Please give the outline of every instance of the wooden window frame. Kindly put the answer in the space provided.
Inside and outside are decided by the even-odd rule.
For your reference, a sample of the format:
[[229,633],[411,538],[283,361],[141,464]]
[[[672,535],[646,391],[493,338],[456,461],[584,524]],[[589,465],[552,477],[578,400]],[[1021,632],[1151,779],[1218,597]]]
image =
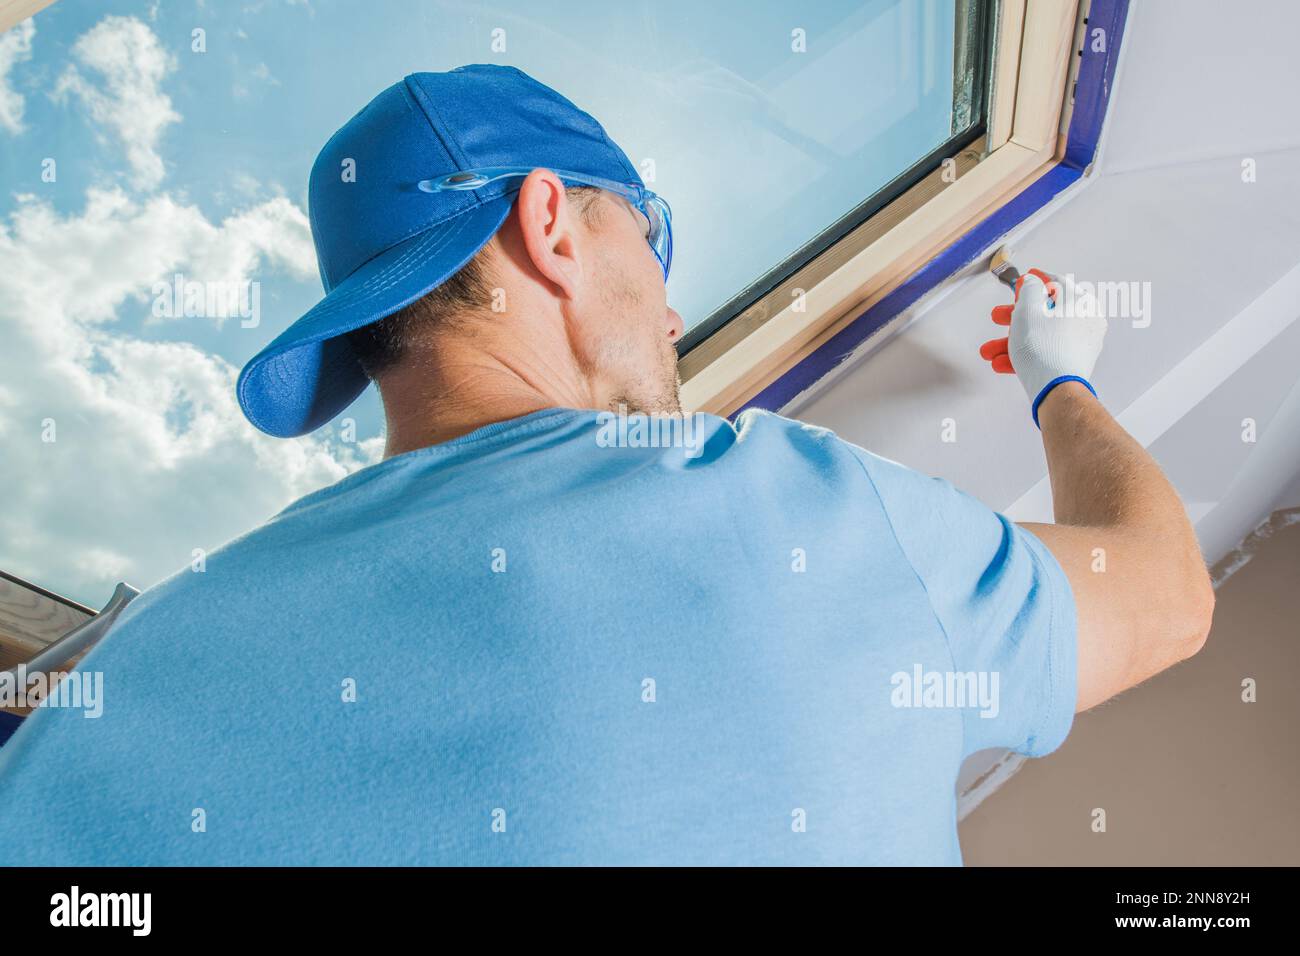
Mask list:
[[1073,68],[1072,57],[1082,16],[1080,0],[1001,0],[995,26],[989,117],[985,139],[951,157],[955,163],[935,171],[680,358],[683,409],[729,416],[817,349],[987,215],[1001,206],[1063,157],[1068,109],[1066,92]]

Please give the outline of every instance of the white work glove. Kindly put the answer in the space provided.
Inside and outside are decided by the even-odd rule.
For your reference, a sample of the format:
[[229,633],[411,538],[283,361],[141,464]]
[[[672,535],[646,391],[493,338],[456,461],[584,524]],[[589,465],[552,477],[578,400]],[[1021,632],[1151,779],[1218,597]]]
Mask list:
[[992,312],[993,322],[1010,326],[1008,338],[990,340],[981,346],[980,353],[997,373],[1016,373],[1030,400],[1033,419],[1038,424],[1038,407],[1051,389],[1065,381],[1079,381],[1097,395],[1090,381],[1108,324],[1094,295],[1079,294],[1071,280],[1033,269],[1018,280],[1015,305],[996,306]]

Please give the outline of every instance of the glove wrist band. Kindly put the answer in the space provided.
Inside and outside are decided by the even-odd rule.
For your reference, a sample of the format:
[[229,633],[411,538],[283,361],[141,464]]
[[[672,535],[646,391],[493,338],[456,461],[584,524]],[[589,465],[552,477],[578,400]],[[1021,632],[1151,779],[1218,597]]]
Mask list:
[[1059,376],[1047,382],[1039,392],[1032,404],[1031,412],[1034,423],[1041,431],[1041,426],[1038,420],[1038,409],[1045,398],[1054,387],[1065,382],[1076,381],[1082,384],[1097,398],[1097,393],[1092,384],[1082,376],[1069,374]]

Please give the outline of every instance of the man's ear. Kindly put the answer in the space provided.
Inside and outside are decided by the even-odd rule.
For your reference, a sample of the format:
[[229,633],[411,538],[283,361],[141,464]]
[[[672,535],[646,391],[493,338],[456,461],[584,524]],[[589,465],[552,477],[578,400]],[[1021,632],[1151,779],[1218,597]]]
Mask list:
[[573,207],[568,201],[563,184],[551,170],[538,168],[528,175],[521,186],[515,205],[521,235],[527,256],[536,270],[570,299],[576,298],[582,267],[578,247],[573,230],[576,224]]

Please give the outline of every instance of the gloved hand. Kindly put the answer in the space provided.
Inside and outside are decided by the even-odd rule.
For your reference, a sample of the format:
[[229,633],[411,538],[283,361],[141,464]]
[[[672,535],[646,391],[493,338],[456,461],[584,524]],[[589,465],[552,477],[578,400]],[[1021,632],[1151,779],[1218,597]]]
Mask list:
[[1078,294],[1071,281],[1032,268],[1017,280],[1015,305],[996,306],[992,311],[993,322],[1010,326],[1009,337],[987,341],[980,348],[981,357],[990,361],[994,372],[1017,374],[1031,401],[1031,412],[1034,422],[1038,424],[1038,408],[1051,389],[1065,381],[1079,381],[1096,396],[1096,390],[1089,381],[1108,325],[1094,296]]

